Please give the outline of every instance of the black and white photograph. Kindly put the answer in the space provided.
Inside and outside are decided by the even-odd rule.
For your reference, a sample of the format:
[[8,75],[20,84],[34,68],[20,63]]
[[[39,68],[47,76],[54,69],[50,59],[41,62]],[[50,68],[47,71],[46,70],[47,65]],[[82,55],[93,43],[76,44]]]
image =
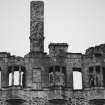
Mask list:
[[0,0],[0,105],[105,105],[105,0]]

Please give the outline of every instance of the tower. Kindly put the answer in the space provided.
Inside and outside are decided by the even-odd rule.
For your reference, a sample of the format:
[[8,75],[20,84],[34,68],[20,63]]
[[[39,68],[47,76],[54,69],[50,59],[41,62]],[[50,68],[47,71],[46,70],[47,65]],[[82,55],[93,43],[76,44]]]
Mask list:
[[32,1],[31,3],[30,12],[30,51],[33,52],[43,52],[44,50],[44,2],[42,1],[35,1],[37,2]]

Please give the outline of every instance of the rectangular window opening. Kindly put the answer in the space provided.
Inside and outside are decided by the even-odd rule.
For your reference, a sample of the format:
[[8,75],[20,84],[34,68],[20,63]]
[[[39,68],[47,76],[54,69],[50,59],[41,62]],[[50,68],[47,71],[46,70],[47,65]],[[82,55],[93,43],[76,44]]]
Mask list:
[[12,86],[12,73],[13,72],[9,73],[9,86]]
[[0,89],[1,87],[1,70],[0,72]]
[[60,67],[59,66],[55,66],[55,72],[60,72]]
[[81,68],[73,68],[73,89],[76,90],[81,90],[83,88],[82,85],[82,77]]
[[66,74],[66,67],[62,67],[62,73]]
[[100,66],[96,66],[96,73],[98,73],[99,75],[100,71]]
[[19,71],[14,71],[14,85],[19,85]]
[[93,73],[93,67],[89,67],[89,73]]
[[105,88],[105,67],[103,67],[103,84]]
[[49,67],[49,73],[53,72],[53,67]]

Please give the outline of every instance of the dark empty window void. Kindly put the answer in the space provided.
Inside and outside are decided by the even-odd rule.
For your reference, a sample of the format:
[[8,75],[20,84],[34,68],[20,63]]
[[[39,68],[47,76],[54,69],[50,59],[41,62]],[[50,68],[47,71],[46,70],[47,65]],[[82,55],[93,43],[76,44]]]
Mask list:
[[88,74],[89,78],[88,76],[89,80],[89,83],[90,87],[94,87],[95,86],[94,73],[94,68],[93,67],[89,67],[89,76]]
[[49,67],[49,82],[50,86],[54,86],[55,85],[54,80],[54,71],[53,67]]
[[100,70],[100,66],[95,66],[96,74],[96,86],[99,86],[97,87],[101,86],[101,77]]
[[82,89],[82,77],[81,68],[73,68],[73,88],[74,90],[78,90]]
[[66,67],[62,67],[62,74],[63,72],[66,76]]
[[8,67],[8,72],[9,76],[8,74],[9,78],[9,86],[23,86],[24,88],[25,84],[25,67],[21,66],[12,66]]
[[53,72],[53,67],[49,67],[49,73]]
[[60,66],[55,66],[55,72],[60,72]]
[[100,53],[95,53],[95,55],[94,53],[95,57],[101,57],[103,55]]
[[76,71],[81,72],[81,68],[73,68],[73,71]]
[[93,73],[93,67],[89,67],[89,73]]
[[95,69],[96,67],[96,73],[98,73],[99,75],[100,71],[100,66],[96,66]]
[[89,78],[88,76],[89,80],[89,83],[90,87],[97,87],[101,86],[101,82],[102,82],[101,78],[101,74],[100,71],[101,73],[100,68],[102,68],[98,65],[96,66],[89,67],[89,76],[88,74]]
[[105,67],[103,67],[103,85],[105,88]]
[[1,87],[1,67],[0,69],[0,89]]

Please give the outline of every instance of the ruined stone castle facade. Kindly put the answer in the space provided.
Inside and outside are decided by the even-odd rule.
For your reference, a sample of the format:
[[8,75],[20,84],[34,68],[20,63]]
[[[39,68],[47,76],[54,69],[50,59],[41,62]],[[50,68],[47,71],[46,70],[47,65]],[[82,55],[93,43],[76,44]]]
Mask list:
[[[30,52],[23,57],[12,56],[10,53],[4,52],[0,52],[0,105],[105,105],[105,44],[101,44],[101,45],[93,47],[87,49],[85,54],[77,53],[72,53],[68,52],[68,44],[66,43],[50,43],[49,46],[49,54],[45,53],[44,50],[44,31],[43,33],[44,27],[44,3],[41,1],[32,1],[31,4],[31,9],[30,34]],[[75,73],[79,74],[81,81],[78,80],[79,84],[80,82],[81,87],[77,88],[75,88],[75,84],[76,84],[73,78]]]

